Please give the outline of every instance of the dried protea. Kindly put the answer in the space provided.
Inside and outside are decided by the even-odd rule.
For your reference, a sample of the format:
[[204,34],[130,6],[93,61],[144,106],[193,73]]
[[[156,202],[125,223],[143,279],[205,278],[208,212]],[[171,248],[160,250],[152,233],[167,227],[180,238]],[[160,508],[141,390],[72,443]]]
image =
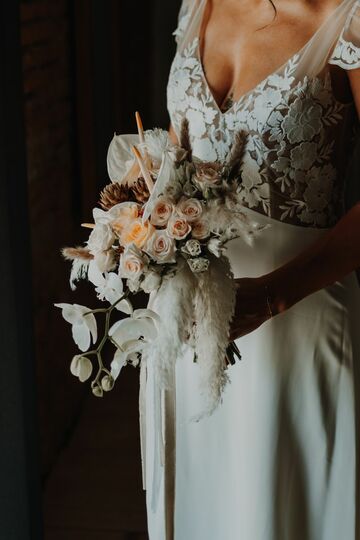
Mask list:
[[114,182],[106,186],[101,193],[99,203],[104,210],[108,210],[117,204],[130,200],[131,196],[127,185]]
[[87,261],[93,259],[93,256],[88,249],[80,246],[76,247],[66,247],[61,250],[62,254],[63,255],[65,259],[72,261],[76,260],[80,260]]
[[145,181],[143,177],[139,177],[131,186],[130,188],[130,192],[133,196],[136,201],[140,203],[145,203],[149,198],[150,194],[147,186]]

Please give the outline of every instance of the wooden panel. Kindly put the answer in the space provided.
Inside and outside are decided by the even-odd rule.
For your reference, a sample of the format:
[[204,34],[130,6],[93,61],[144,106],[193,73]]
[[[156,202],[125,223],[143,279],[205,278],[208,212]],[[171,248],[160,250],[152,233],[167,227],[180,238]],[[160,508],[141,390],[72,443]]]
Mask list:
[[54,308],[53,303],[60,300],[70,300],[71,296],[67,280],[68,265],[61,260],[60,249],[63,245],[81,240],[86,235],[74,221],[74,191],[77,184],[74,139],[75,102],[73,93],[74,77],[71,61],[72,52],[70,15],[67,0],[25,2],[21,6],[21,31],[24,103],[27,157],[28,191],[32,245],[34,320],[36,344],[38,399],[41,439],[42,468],[44,474],[49,470],[77,414],[84,389],[74,383],[67,367],[74,351],[68,328],[63,324],[59,311]]

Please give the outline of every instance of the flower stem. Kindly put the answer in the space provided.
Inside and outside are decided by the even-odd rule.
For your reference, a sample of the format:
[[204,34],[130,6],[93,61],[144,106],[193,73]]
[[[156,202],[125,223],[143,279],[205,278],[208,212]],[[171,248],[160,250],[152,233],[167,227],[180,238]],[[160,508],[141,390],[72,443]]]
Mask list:
[[92,388],[99,386],[99,383],[102,372],[104,372],[110,376],[111,374],[109,370],[105,368],[102,357],[102,351],[105,345],[108,340],[116,346],[117,346],[116,342],[109,336],[109,332],[110,326],[111,315],[113,311],[120,302],[128,297],[131,291],[128,288],[120,298],[107,308],[103,308],[92,310],[84,314],[84,316],[89,314],[100,313],[105,313],[105,321],[104,334],[98,345],[96,349],[93,350],[86,353],[87,354],[97,355],[98,369],[95,379],[91,383]]

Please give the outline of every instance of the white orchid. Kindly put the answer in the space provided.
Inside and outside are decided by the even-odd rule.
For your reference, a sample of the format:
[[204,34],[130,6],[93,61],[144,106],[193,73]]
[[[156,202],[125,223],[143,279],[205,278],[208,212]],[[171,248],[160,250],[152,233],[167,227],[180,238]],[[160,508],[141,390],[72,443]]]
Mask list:
[[158,315],[153,311],[149,309],[138,309],[133,312],[131,317],[116,322],[109,330],[109,335],[118,348],[111,364],[111,374],[116,380],[122,368],[130,361],[136,362],[138,353],[142,352],[148,343],[152,342],[157,336],[158,332],[157,324],[160,320]]
[[[123,281],[117,273],[112,272],[103,274],[99,269],[97,265],[94,261],[91,261],[89,265],[88,276],[88,280],[95,285],[95,290],[99,299],[102,300],[106,300],[112,305],[120,299],[124,294],[124,290]],[[133,310],[130,300],[124,299],[116,304],[115,308],[120,311],[127,314],[131,314]]]
[[130,362],[133,366],[137,366],[139,362],[139,354],[146,348],[147,344],[144,340],[134,339],[135,340],[130,340],[122,344],[122,348],[116,350],[113,360],[111,363],[111,375],[115,381],[120,373],[122,368]]
[[62,317],[72,325],[72,335],[75,342],[83,353],[88,350],[92,339],[93,343],[95,343],[97,339],[97,327],[96,320],[93,314],[88,312],[92,311],[87,307],[76,304],[60,303],[54,305],[62,310]]
[[87,357],[80,355],[76,355],[72,360],[70,367],[70,370],[73,375],[79,378],[80,382],[84,382],[89,379],[92,373],[93,369],[92,363]]

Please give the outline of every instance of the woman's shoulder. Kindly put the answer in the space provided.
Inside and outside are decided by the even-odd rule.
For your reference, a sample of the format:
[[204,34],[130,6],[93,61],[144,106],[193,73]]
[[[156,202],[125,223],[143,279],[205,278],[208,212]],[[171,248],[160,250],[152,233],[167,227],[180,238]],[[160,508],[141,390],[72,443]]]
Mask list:
[[193,15],[201,0],[182,0],[180,6],[178,13],[177,24],[176,28],[172,34],[175,38],[175,41],[179,44],[188,26]]

